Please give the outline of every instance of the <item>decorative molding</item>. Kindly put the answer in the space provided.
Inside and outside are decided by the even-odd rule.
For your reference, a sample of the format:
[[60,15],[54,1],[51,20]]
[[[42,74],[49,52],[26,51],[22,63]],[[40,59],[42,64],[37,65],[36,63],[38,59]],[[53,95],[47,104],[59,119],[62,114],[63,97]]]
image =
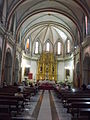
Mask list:
[[90,45],[90,36],[87,36],[82,43],[82,48],[84,48]]
[[24,52],[22,56],[22,57],[27,60],[32,60],[37,61],[38,59],[38,58],[34,56],[33,57],[30,55],[26,55]]
[[3,35],[5,33],[6,29],[0,21],[0,31]]

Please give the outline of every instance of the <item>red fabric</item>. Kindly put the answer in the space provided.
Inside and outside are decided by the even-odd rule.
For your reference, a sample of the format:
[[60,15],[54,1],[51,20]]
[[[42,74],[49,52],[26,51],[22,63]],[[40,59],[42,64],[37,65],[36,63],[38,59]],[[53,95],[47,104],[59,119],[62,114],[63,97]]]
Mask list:
[[28,75],[28,79],[32,79],[33,75],[34,74],[30,73]]
[[46,84],[41,84],[39,87],[39,89],[48,90],[53,90],[53,85],[52,84],[44,83]]

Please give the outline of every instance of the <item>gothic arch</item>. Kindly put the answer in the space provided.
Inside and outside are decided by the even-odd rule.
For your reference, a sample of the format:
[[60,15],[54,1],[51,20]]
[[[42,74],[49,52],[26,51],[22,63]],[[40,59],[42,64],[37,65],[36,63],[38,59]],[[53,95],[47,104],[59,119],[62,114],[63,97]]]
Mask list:
[[4,82],[6,82],[7,85],[10,85],[12,76],[12,56],[10,48],[8,48],[6,53],[5,66],[5,72],[4,77],[5,75]]
[[58,46],[57,45],[59,41],[61,44],[61,52],[60,56],[63,56],[64,52],[63,53],[64,48],[64,44],[62,40],[60,39],[59,39],[55,42],[54,47],[54,53],[57,54],[57,50]]
[[90,84],[90,58],[89,53],[86,53],[83,61],[83,82],[86,84]]
[[46,52],[46,44],[49,43],[50,47],[50,51],[48,52],[53,52],[53,44],[48,38],[48,41],[47,39],[43,45],[43,51]]
[[[72,44],[70,39],[67,39],[65,43],[65,54],[69,54],[71,51],[71,44]],[[68,41],[70,45],[70,51],[68,53]]]
[[80,62],[78,61],[76,65],[76,85],[79,89],[80,85]]
[[33,47],[31,48],[33,48],[32,52],[33,52],[34,55],[35,53],[35,45],[37,41],[38,43],[38,53],[37,54],[43,53],[42,52],[42,46],[41,42],[39,38],[35,39],[32,45]]

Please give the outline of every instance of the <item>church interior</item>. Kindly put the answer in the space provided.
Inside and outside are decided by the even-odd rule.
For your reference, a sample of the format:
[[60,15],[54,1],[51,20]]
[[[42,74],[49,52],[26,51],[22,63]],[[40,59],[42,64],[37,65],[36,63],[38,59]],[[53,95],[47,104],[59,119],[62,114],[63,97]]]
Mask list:
[[90,0],[0,0],[0,120],[90,120]]

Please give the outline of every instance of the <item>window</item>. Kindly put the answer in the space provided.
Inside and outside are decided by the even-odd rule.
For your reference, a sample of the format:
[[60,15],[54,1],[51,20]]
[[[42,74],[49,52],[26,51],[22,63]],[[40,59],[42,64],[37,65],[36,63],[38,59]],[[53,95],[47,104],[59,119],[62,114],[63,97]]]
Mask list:
[[29,39],[27,39],[26,44],[26,49],[29,49]]
[[62,46],[61,42],[58,42],[57,47],[57,53],[58,55],[62,54]]
[[71,45],[70,40],[67,40],[67,53],[70,53],[70,51],[71,47],[70,49]]
[[39,49],[39,45],[38,41],[36,42],[35,43],[35,54],[38,54]]
[[49,42],[47,42],[46,47],[46,51],[48,51],[48,53],[50,49],[50,45]]
[[30,40],[28,39],[26,40],[25,49],[25,54],[29,54],[30,50]]
[[85,27],[86,31],[86,36],[87,34],[87,25],[88,23],[87,16],[85,16],[85,25],[86,29]]

